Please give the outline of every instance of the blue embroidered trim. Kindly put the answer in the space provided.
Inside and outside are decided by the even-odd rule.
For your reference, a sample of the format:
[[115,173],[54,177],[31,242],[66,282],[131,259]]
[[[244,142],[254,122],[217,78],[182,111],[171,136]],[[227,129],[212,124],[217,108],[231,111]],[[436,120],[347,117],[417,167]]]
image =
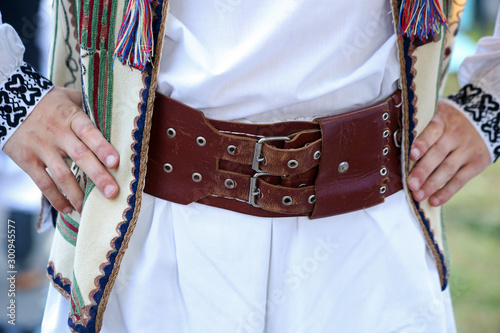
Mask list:
[[[148,101],[151,83],[152,65],[150,61],[146,67],[147,76],[144,81],[144,88],[142,92],[142,98],[144,102],[140,108],[140,115],[137,121],[137,128],[133,134],[135,142],[134,147],[135,156],[134,157],[134,180],[131,186],[132,194],[128,200],[129,208],[125,216],[126,220],[120,227],[120,236],[115,239],[114,246],[115,250],[109,256],[109,263],[103,268],[104,276],[99,279],[99,290],[95,293],[93,297],[96,304],[90,308],[89,313],[91,318],[88,322],[86,326],[79,324],[75,325],[70,317],[67,324],[75,331],[81,333],[94,333],[96,328],[96,320],[98,309],[102,299],[103,294],[112,272],[115,268],[116,257],[120,251],[124,238],[128,231],[136,206],[136,195],[140,171],[140,167],[143,136],[144,132]],[[158,33],[159,33],[162,20],[162,11],[164,0],[159,0],[155,10],[157,18],[153,24],[153,33],[155,41],[154,45],[157,45]]]
[[[412,42],[411,38],[405,36],[403,39],[405,58],[405,69],[407,82],[408,100],[408,104],[409,132],[409,140],[410,144],[414,142],[414,131],[416,126],[413,117],[416,111],[413,102],[415,98],[414,92],[411,87],[414,77],[412,73],[413,60],[409,52]],[[430,222],[424,214],[420,207],[420,203],[412,199],[419,213],[420,217],[424,224],[426,231],[431,239],[436,252],[438,253],[441,261],[441,265],[443,273],[443,281],[442,290],[446,289],[448,282],[448,269],[445,260],[444,255],[436,241],[431,227]]]

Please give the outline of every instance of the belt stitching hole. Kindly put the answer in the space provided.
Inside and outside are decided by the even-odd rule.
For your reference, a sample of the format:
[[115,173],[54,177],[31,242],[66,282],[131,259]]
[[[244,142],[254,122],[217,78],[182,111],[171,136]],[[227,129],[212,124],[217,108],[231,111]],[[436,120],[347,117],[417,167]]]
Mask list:
[[387,121],[389,118],[389,113],[387,112],[385,112],[382,117],[384,121]]
[[173,166],[171,164],[167,163],[165,164],[164,164],[163,168],[165,172],[170,173],[173,171]]
[[202,175],[199,173],[193,173],[192,178],[193,181],[196,182],[201,182],[202,178]]
[[383,176],[386,176],[388,172],[387,170],[388,169],[384,167],[380,170],[380,174]]
[[205,146],[207,142],[205,138],[201,136],[198,136],[196,140],[198,145],[201,146]]
[[286,196],[282,198],[282,203],[287,206],[288,206],[292,205],[293,201],[292,197],[288,196]]
[[298,167],[299,165],[298,161],[294,160],[292,160],[288,161],[288,164],[287,164],[289,168],[294,169]]
[[387,185],[386,187],[385,185],[380,188],[380,193],[383,194],[387,192]]
[[227,150],[229,154],[234,155],[236,154],[237,148],[236,146],[232,145],[231,145],[227,147]]
[[383,133],[383,137],[385,138],[389,137],[390,133],[389,129],[386,129]]
[[225,186],[230,189],[232,189],[236,187],[236,182],[235,184],[234,180],[230,179],[226,179],[225,182]]
[[383,151],[383,155],[385,156],[388,155],[389,151],[389,147],[385,147]]
[[170,138],[174,138],[176,135],[176,131],[172,128],[168,128],[166,134],[167,132],[167,136]]
[[311,195],[308,199],[309,204],[314,204],[316,201],[316,197],[315,195]]

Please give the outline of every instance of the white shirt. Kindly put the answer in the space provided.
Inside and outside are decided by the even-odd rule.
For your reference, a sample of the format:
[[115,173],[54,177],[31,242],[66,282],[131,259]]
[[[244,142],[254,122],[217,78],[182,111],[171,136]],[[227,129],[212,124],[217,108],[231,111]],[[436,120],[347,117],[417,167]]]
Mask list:
[[[103,332],[320,332],[455,331],[448,296],[440,292],[438,275],[432,257],[428,252],[419,226],[408,207],[403,193],[392,195],[384,204],[363,211],[312,221],[305,218],[261,219],[197,204],[181,206],[145,195],[141,215],[105,312]],[[248,121],[271,121],[312,117],[340,112],[386,98],[393,90],[398,74],[394,32],[387,2],[382,0],[360,3],[337,0],[326,3],[319,0],[240,1],[236,0],[172,0],[168,21],[158,90],[203,111],[210,117],[221,119],[244,119]],[[66,326],[67,301],[51,288],[43,332],[63,332]],[[437,301],[442,307],[427,317]],[[136,309],[144,309],[140,316]]]
[[[271,332],[389,332],[410,331],[455,332],[448,293],[441,293],[437,271],[419,226],[408,207],[404,194],[400,192],[390,197],[385,204],[370,209],[314,221],[303,218],[258,218],[198,204],[183,206],[144,195],[140,217],[125,256],[105,313],[102,332]],[[211,118],[260,122],[301,119],[341,112],[383,99],[392,93],[399,74],[394,31],[388,2],[384,0],[356,3],[315,0],[237,1],[173,0],[168,17],[158,90],[203,111]],[[43,332],[57,332],[65,326],[67,301],[51,289]],[[429,322],[421,323],[420,316],[435,301],[443,307]]]

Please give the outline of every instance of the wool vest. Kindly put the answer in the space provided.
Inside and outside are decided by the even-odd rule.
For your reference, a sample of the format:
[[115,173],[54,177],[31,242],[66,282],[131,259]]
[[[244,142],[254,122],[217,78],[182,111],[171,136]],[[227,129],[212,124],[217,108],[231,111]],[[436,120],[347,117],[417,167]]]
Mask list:
[[[70,302],[69,325],[74,332],[99,332],[102,325],[103,315],[124,255],[138,219],[144,188],[152,115],[169,0],[156,0],[152,2],[154,48],[152,61],[142,71],[123,64],[113,56],[119,30],[128,4],[128,0],[56,0],[54,4],[55,20],[50,78],[56,85],[83,90],[83,109],[98,128],[117,150],[121,158],[119,168],[110,171],[120,186],[120,192],[116,198],[107,201],[75,163],[71,168],[85,193],[83,214],[57,215],[55,234],[48,267],[48,274],[54,285]],[[453,44],[465,4],[449,0],[440,0],[440,5],[448,19],[448,28],[444,27],[424,40],[404,35],[398,39],[398,45],[403,103],[401,158],[404,184],[413,165],[409,159],[409,151],[414,140],[428,124],[436,109],[439,92],[445,80]],[[435,259],[443,289],[447,286],[448,272],[446,249],[440,209],[432,206],[426,201],[419,203],[413,200],[409,190],[405,185],[404,190]],[[393,9],[394,26],[398,31],[400,0],[389,0]]]

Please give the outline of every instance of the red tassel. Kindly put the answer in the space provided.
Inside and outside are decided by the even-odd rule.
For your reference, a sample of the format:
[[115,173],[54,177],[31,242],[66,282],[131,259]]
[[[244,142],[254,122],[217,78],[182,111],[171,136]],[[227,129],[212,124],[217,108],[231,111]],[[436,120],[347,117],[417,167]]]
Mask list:
[[137,69],[144,70],[148,61],[151,61],[153,45],[152,30],[152,15],[151,4],[152,0],[130,0],[126,11],[125,16],[119,31],[117,42],[114,52],[114,57],[117,57],[121,62]]
[[443,25],[447,26],[447,20],[441,8],[438,0],[403,0],[401,4],[399,16],[399,32],[400,37],[404,35],[411,37],[418,36],[423,42],[428,37],[439,31]]

